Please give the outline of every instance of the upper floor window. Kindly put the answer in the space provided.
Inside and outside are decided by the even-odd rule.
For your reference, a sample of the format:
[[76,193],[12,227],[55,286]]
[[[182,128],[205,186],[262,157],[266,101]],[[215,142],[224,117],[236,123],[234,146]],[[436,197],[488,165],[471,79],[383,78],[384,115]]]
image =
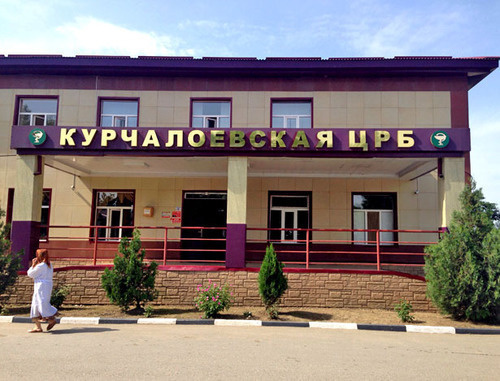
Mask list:
[[52,126],[56,125],[57,111],[57,99],[33,98],[20,98],[19,100],[18,125],[29,126]]
[[301,101],[292,101],[272,100],[272,128],[311,128],[312,122],[312,101],[308,100]]
[[100,126],[105,127],[137,127],[138,121],[138,99],[101,99],[99,104],[100,110]]
[[219,101],[218,100],[210,101],[192,100],[192,127],[197,128],[230,128],[230,123],[231,103],[229,100]]

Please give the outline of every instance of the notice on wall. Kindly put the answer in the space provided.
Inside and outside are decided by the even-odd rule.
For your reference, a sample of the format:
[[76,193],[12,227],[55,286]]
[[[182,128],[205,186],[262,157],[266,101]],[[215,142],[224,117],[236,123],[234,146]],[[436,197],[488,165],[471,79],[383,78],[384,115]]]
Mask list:
[[176,211],[172,211],[171,218],[171,222],[174,223],[181,223],[181,211],[179,210],[174,210]]
[[165,211],[161,212],[161,218],[163,218],[170,219],[171,217],[171,212],[168,212]]

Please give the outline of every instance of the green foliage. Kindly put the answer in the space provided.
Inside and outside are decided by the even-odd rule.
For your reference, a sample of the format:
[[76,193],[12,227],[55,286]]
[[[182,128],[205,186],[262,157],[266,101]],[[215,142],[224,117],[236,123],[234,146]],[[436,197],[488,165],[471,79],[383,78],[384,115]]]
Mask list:
[[151,318],[151,317],[153,314],[153,310],[152,306],[149,305],[145,308],[144,313],[145,318]]
[[[10,231],[10,225],[3,222],[0,222],[0,295],[7,294],[9,287],[15,284],[18,275],[17,273],[21,267],[21,257],[23,253],[22,251],[15,254],[11,253],[11,243],[9,239]],[[0,218],[5,217],[5,211],[0,209]],[[0,310],[2,309],[2,305],[0,303]],[[5,298],[7,295],[4,295]]]
[[494,319],[496,314],[496,308],[500,307],[500,231],[494,226],[499,216],[499,212],[495,205],[484,201],[481,189],[477,189],[473,181],[460,195],[461,210],[454,212],[449,228],[449,233],[445,233],[438,244],[429,246],[425,249],[427,254],[425,269],[427,281],[427,295],[441,311],[459,320],[465,319],[473,321],[489,321]]
[[278,312],[275,306],[279,299],[288,288],[288,284],[287,279],[283,272],[284,265],[278,259],[272,244],[266,248],[266,253],[261,266],[258,277],[259,293],[264,304],[267,312],[272,319],[277,318]]
[[50,303],[52,305],[58,309],[61,307],[64,302],[70,291],[70,289],[68,286],[60,285],[53,289],[51,296]]
[[131,304],[135,304],[136,310],[141,311],[145,302],[154,300],[158,294],[155,288],[155,279],[157,271],[157,263],[153,262],[148,265],[144,262],[145,250],[141,250],[140,232],[135,228],[132,239],[125,237],[122,238],[118,249],[122,255],[116,254],[114,261],[114,267],[111,269],[106,269],[102,277],[102,287],[105,289],[107,296],[113,304],[120,306],[122,310],[127,311]]
[[410,302],[403,299],[401,299],[399,303],[394,308],[398,315],[398,316],[402,322],[413,322],[415,318],[414,317],[414,316],[410,314],[413,312],[413,308]]
[[195,299],[195,305],[198,310],[204,312],[203,319],[215,318],[221,310],[228,310],[233,302],[232,293],[230,290],[229,285],[226,284],[222,286],[215,283],[210,280],[208,282],[208,286],[197,285],[197,291],[198,293]]

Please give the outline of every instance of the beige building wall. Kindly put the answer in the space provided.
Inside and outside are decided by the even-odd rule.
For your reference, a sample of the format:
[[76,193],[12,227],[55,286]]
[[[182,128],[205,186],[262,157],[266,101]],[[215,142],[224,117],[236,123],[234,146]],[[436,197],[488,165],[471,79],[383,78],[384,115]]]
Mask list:
[[[417,186],[416,181],[402,181],[397,179],[321,178],[248,178],[247,224],[248,228],[266,228],[268,224],[268,191],[312,191],[312,226],[316,229],[348,229],[352,227],[351,192],[397,192],[397,220],[399,229],[437,230],[439,220],[437,182],[435,174],[431,173],[420,178]],[[191,177],[179,178],[107,178],[103,177],[81,178],[75,177],[75,189],[71,188],[74,176],[47,167],[43,187],[52,189],[52,200],[50,216],[50,225],[81,226],[88,226],[91,220],[92,198],[93,190],[135,190],[135,224],[139,226],[176,227],[181,225],[172,223],[170,219],[162,218],[162,212],[170,212],[182,207],[182,192],[199,190],[222,191],[227,190],[227,178],[223,177],[211,178]],[[51,237],[65,236],[88,237],[88,230],[83,228],[51,229],[50,233]],[[351,240],[351,232],[316,232],[313,239]],[[400,234],[400,240],[416,241],[435,240],[436,234]],[[161,228],[142,231],[143,238],[163,239],[164,232]],[[264,230],[248,232],[248,239],[265,239],[267,235]],[[155,208],[153,217],[143,217],[143,210],[146,206]],[[179,231],[175,229],[169,233],[169,238],[179,238]]]
[[[59,95],[58,122],[61,126],[96,126],[98,97],[140,97],[139,126],[144,127],[189,127],[190,98],[232,97],[232,128],[261,128],[270,126],[271,98],[313,98],[314,128],[451,128],[450,93],[426,91],[412,92],[294,92],[158,91],[64,90],[14,89],[1,89],[0,94],[0,155],[0,207],[6,209],[8,188],[15,188],[15,152],[10,149],[10,132],[13,121],[16,95]],[[377,179],[248,178],[248,227],[267,226],[267,191],[272,190],[313,190],[313,228],[343,228],[351,226],[350,191],[385,191],[398,192],[398,221],[400,229],[437,227],[437,184],[430,174],[419,180],[420,194],[414,195],[414,182]],[[52,188],[51,224],[74,225],[89,225],[93,189],[136,189],[136,225],[168,226],[169,221],[161,218],[161,210],[170,211],[182,205],[182,190],[226,190],[227,178],[181,178],[173,179],[139,178],[77,178],[75,191],[71,190],[73,176],[46,167],[43,188]],[[141,216],[143,206],[154,206],[155,215],[150,218]],[[157,237],[159,232],[151,235]]]
[[[312,191],[312,228],[317,229],[350,229],[352,225],[352,202],[351,198],[353,192],[395,192],[397,196],[397,216],[398,230],[438,230],[438,200],[436,175],[431,173],[420,178],[418,185],[418,193],[415,193],[417,189],[416,180],[410,181],[396,179],[344,178],[248,178],[248,214],[247,224],[249,228],[268,227],[268,191]],[[313,239],[345,240],[352,240],[350,232],[316,232]],[[400,234],[399,239],[415,242],[420,241],[436,241],[436,234],[409,234]],[[263,231],[248,231],[247,236],[252,239],[265,239],[267,234]]]

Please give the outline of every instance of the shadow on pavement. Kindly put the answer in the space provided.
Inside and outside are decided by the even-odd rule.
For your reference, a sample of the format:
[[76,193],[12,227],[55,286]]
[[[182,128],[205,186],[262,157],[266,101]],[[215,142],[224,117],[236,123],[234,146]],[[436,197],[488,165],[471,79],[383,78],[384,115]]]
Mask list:
[[101,327],[73,327],[75,328],[63,329],[56,329],[52,331],[48,333],[59,335],[57,334],[70,334],[91,333],[101,332],[112,331],[118,331],[118,329],[107,328]]

